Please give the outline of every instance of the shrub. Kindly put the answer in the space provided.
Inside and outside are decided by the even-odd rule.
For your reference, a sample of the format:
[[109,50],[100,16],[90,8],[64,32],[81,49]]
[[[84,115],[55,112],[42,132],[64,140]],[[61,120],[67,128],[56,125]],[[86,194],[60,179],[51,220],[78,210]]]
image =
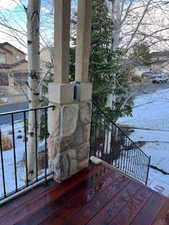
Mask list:
[[137,76],[132,76],[132,82],[141,83],[143,79],[141,77]]
[[12,135],[12,130],[9,130],[8,133],[8,135]]
[[2,150],[5,151],[9,150],[13,147],[11,139],[8,137],[4,137],[3,135],[1,139],[2,141]]

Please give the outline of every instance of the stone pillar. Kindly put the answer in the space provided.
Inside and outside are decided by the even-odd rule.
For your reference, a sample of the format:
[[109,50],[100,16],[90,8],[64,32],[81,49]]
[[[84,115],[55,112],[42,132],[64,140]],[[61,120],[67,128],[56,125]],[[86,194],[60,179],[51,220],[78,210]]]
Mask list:
[[73,99],[74,93],[74,84],[61,84],[51,83],[49,86],[49,94],[50,104],[55,105],[55,109],[49,109],[48,120],[49,134],[50,134],[48,142],[49,156],[49,161],[50,167],[54,172],[56,181],[61,182],[79,171],[84,168],[88,166],[89,152],[90,148],[89,144],[90,134],[91,112],[91,86],[88,86],[88,92],[86,92],[86,86],[81,85],[81,93],[86,93],[86,96],[83,95],[80,101],[76,101]]
[[[61,182],[88,166],[89,159],[90,143],[91,106],[92,86],[88,81],[88,66],[89,54],[82,55],[84,54],[79,51],[79,55],[84,56],[76,63],[76,67],[83,68],[80,73],[81,79],[76,79],[76,81],[82,81],[76,89],[74,84],[68,82],[68,59],[67,55],[68,51],[68,38],[69,34],[68,23],[70,23],[69,11],[70,9],[70,0],[57,0],[55,3],[55,20],[59,20],[55,24],[55,78],[55,82],[49,84],[49,98],[50,104],[54,105],[56,109],[50,109],[48,116],[48,123],[49,137],[48,141],[49,163],[51,170],[54,171],[54,177],[57,182]],[[82,13],[83,19],[87,12],[88,7],[84,7],[83,2],[90,2],[90,0],[79,0],[80,10]],[[84,31],[83,26],[85,25],[80,23],[81,28],[78,29],[78,36],[82,37]],[[89,49],[90,42],[88,40],[86,45],[82,46],[81,50],[85,52],[84,48]],[[78,98],[74,99],[75,92],[78,88]],[[83,78],[85,75],[85,82],[83,82]],[[85,70],[85,74],[83,77],[82,74]],[[84,27],[88,30],[88,25]],[[88,17],[86,21],[90,21]],[[84,64],[79,66],[79,63]],[[79,43],[77,47],[79,50]],[[57,53],[58,50],[61,54]],[[79,70],[77,70],[76,75]]]

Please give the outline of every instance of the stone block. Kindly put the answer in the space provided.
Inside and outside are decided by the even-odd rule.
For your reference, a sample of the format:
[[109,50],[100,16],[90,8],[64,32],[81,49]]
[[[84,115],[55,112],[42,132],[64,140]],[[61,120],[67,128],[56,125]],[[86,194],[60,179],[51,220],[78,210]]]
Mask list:
[[84,134],[83,141],[84,139],[84,143],[90,143],[90,138],[91,126],[92,125],[88,124],[83,127],[84,131],[83,136]]
[[69,136],[73,135],[73,134],[75,131],[76,130],[79,116],[79,105],[77,104],[68,104],[70,105],[65,105],[61,107],[61,135],[62,137]]
[[61,139],[56,136],[54,136],[51,134],[48,139],[48,153],[49,159],[53,159],[55,158],[57,154],[61,152],[60,140]]
[[92,115],[91,109],[92,111],[91,107],[91,103],[89,102],[85,102],[87,103],[81,103],[80,106],[80,121],[84,124],[89,124],[91,121],[91,113]]
[[49,162],[50,167],[54,172],[54,176],[56,181],[60,183],[61,182],[65,180],[71,176],[78,172],[78,170],[77,166],[78,162],[76,156],[76,150],[72,149],[58,154],[57,155],[54,160],[50,160],[50,164]]
[[55,136],[59,136],[60,134],[60,106],[56,105],[55,109],[49,108],[48,113],[48,129],[49,133],[55,135]]
[[80,147],[78,146],[84,143],[84,130],[82,124],[78,121],[77,127],[75,133],[73,135],[73,140],[72,141],[74,146]]
[[79,161],[78,164],[78,170],[81,170],[88,167],[89,163],[89,159],[84,159],[86,160]]
[[90,158],[89,157],[90,146],[88,142],[87,144],[84,144],[78,147],[77,152],[77,160],[80,161]]
[[92,83],[86,82],[81,82],[80,85],[80,101],[91,101],[92,97]]
[[52,104],[63,104],[72,103],[74,100],[74,85],[70,83],[61,83],[51,82],[53,83],[49,83],[48,90],[48,94],[49,102]]

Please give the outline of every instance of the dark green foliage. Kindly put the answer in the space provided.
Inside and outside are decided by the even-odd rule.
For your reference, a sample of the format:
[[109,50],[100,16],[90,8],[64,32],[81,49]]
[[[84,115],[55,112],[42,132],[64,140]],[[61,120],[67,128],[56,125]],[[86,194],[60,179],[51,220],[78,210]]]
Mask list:
[[[120,61],[122,57],[122,52],[118,49],[112,49],[112,41],[113,43],[112,33],[113,25],[112,20],[109,14],[108,8],[105,0],[93,0],[93,8],[92,29],[91,46],[92,44],[89,72],[90,80],[93,84],[93,102],[95,103],[93,107],[94,113],[96,116],[97,112],[97,108],[99,108],[105,113],[111,117],[115,121],[120,117],[126,115],[131,114],[131,110],[132,100],[127,101],[124,107],[122,107],[127,97],[127,94],[129,90],[128,85],[128,79],[127,75],[121,68]],[[114,97],[113,108],[106,107],[107,96],[113,92]]]
[[40,120],[40,140],[44,140],[43,139],[48,137],[48,135],[47,131],[47,129],[48,131],[47,126],[48,128],[47,121],[48,123],[47,118],[46,116],[43,112],[40,118],[41,122]]
[[70,61],[69,68],[69,81],[74,81],[75,77],[75,47],[71,47],[70,49],[70,53],[69,60]]

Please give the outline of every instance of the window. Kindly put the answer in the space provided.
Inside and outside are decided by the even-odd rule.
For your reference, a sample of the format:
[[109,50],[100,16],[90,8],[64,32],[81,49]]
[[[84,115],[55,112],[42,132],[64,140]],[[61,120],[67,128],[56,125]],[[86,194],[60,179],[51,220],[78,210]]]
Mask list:
[[20,56],[16,56],[16,62],[19,62],[20,60]]
[[0,64],[5,64],[6,62],[6,56],[4,54],[0,54]]

